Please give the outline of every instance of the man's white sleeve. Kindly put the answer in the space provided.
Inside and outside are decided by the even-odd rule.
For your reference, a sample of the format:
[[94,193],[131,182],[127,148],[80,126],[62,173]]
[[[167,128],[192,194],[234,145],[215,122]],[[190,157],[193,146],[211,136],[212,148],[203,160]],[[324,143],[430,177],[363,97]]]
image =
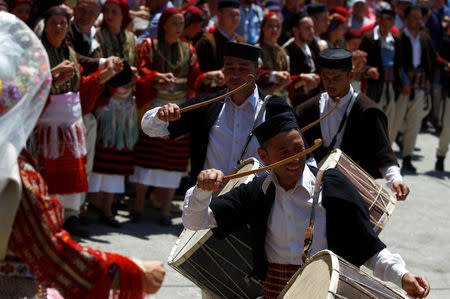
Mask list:
[[404,182],[403,181],[403,176],[402,178],[400,167],[396,165],[390,165],[392,166],[385,167],[381,169],[380,170],[380,171],[387,182],[387,186],[392,190],[392,184],[396,181]]
[[209,207],[210,201],[211,203],[212,192],[203,190],[196,186],[189,189],[186,193],[184,202],[182,218],[184,227],[188,229],[195,230],[207,229],[217,227],[217,224],[212,211]]
[[168,136],[169,134],[168,128],[169,124],[170,123],[162,121],[158,118],[157,113],[160,108],[161,107],[155,107],[145,113],[141,121],[141,126],[144,133],[151,137],[161,137]]
[[374,276],[382,280],[391,282],[402,288],[402,279],[403,275],[407,273],[406,267],[405,263],[400,255],[391,253],[388,249],[383,249],[370,258],[364,265],[373,271]]

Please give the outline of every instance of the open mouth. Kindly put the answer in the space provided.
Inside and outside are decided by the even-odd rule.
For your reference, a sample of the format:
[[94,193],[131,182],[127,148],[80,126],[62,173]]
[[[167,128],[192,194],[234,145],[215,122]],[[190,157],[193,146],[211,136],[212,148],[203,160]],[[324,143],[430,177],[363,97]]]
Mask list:
[[297,171],[300,167],[300,165],[295,165],[297,166],[289,166],[285,167],[288,169],[286,170],[293,171]]

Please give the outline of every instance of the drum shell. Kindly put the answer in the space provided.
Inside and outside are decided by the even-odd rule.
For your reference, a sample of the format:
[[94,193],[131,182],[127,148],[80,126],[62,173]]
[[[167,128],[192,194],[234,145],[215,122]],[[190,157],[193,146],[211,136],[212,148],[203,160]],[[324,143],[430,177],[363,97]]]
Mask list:
[[379,280],[370,276],[353,265],[328,250],[323,250],[314,255],[303,267],[296,272],[278,298],[283,298],[287,299],[294,298],[316,299],[335,298],[362,298],[360,299],[387,298],[402,299],[407,297],[398,291],[388,286]]
[[[263,295],[263,282],[250,276],[253,266],[253,257],[251,247],[251,234],[248,227],[244,227],[222,239],[215,235],[212,230],[193,231],[185,229],[180,236],[169,257],[168,264],[193,282],[209,295],[214,298],[255,298]],[[256,159],[250,158],[244,162],[233,171],[234,173],[259,168],[260,164]],[[239,179],[231,180],[227,183],[219,194],[225,193],[243,183],[245,183],[253,179],[254,175]],[[191,237],[196,240],[190,241]],[[189,247],[188,250],[182,248]]]
[[331,153],[320,162],[321,169],[325,169],[335,168],[345,175],[350,181],[366,203],[370,214],[370,223],[376,234],[380,233],[387,223],[390,217],[393,213],[397,202],[396,198],[371,176],[339,149],[334,149]]

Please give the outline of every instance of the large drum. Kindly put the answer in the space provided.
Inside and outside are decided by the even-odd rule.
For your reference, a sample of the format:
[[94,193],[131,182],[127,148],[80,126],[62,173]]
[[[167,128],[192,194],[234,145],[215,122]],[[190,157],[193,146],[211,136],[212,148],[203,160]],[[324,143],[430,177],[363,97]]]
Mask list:
[[361,271],[356,267],[328,250],[323,250],[314,255],[302,268],[298,270],[290,280],[278,298],[283,298],[288,299],[293,298],[318,299],[345,298],[378,299],[387,298],[392,299],[408,297],[395,290],[378,280]]
[[[223,239],[217,238],[210,229],[205,230],[195,231],[184,229],[172,250],[168,260],[168,264],[197,285],[210,296],[214,298],[255,298],[262,295],[263,289],[263,282],[249,277],[250,272],[253,268],[253,263],[250,242],[250,232],[247,226]],[[260,163],[254,157],[246,160],[231,173],[242,172],[260,168]],[[249,182],[253,179],[254,175],[243,177],[243,178],[231,180],[226,184],[219,194],[224,194],[240,184]]]
[[394,210],[397,202],[396,198],[379,183],[345,154],[339,149],[334,149],[328,156],[321,161],[320,165],[321,169],[337,168],[341,172],[350,180],[357,190],[368,206],[370,214],[370,222],[375,232],[379,234],[388,221]]

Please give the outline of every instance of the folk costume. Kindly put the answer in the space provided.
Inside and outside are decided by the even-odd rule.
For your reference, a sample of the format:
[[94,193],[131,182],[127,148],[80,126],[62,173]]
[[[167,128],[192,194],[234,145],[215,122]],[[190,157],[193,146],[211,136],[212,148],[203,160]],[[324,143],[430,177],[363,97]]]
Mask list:
[[[283,47],[286,51],[290,59],[290,68],[292,81],[289,88],[289,96],[294,107],[302,103],[311,97],[317,95],[320,90],[320,86],[312,90],[308,90],[304,84],[298,84],[303,80],[301,76],[304,73],[317,73],[319,72],[317,57],[318,55],[317,48],[311,47],[306,43],[304,47],[297,43],[296,43],[295,39],[290,39]],[[292,27],[298,24],[304,18],[309,16],[305,13],[299,13],[291,20],[292,24]]]
[[[446,155],[448,151],[448,147],[450,142],[450,69],[446,66],[441,73],[442,91],[443,97],[442,120],[442,129],[439,140],[438,148],[436,153],[437,159],[435,169],[439,171],[444,171],[444,160]],[[445,61],[448,66],[450,59],[450,35],[446,34],[442,40],[441,44],[440,55]]]
[[[72,78],[58,86],[52,84],[48,101],[44,110],[34,130],[34,136],[35,153],[39,163],[39,171],[48,184],[49,194],[58,195],[61,202],[66,210],[65,217],[77,216],[80,207],[81,193],[87,192],[87,180],[84,166],[87,152],[86,133],[82,118],[82,107],[91,106],[103,90],[99,82],[99,71],[89,76],[81,76],[82,68],[78,64],[75,51],[63,41],[60,47],[56,48],[48,42],[45,31],[41,39],[48,55],[51,69],[65,60],[69,60],[75,64],[75,74]],[[53,7],[49,12],[49,16],[56,14],[66,14],[62,8]]]
[[[319,138],[323,139],[323,145],[313,153],[315,157],[319,162],[334,148],[339,148],[373,177],[385,177],[389,184],[397,180],[402,180],[396,158],[391,148],[387,130],[387,124],[386,117],[373,101],[363,94],[357,94],[350,85],[349,93],[341,98],[338,108],[329,116],[320,122],[320,126],[316,126],[305,132],[304,136],[308,144],[313,144],[315,139]],[[316,120],[332,109],[336,103],[329,97],[328,93],[324,92],[300,105],[294,109],[300,128]],[[321,67],[350,71],[352,67],[352,55],[350,51],[342,49],[326,49],[319,54]]]
[[[191,183],[194,184],[199,172],[206,167],[214,167],[228,173],[238,164],[240,159],[251,157],[256,157],[258,144],[254,138],[250,138],[247,148],[244,152],[244,147],[255,122],[261,122],[266,118],[278,113],[291,110],[285,99],[275,96],[271,97],[263,108],[264,99],[267,97],[256,86],[254,91],[244,103],[238,106],[228,97],[223,100],[183,113],[180,119],[166,123],[162,121],[156,116],[159,106],[145,113],[141,123],[144,133],[151,137],[168,136],[173,139],[189,133],[191,140],[190,156],[191,160]],[[225,49],[225,55],[241,58],[256,62],[260,54],[260,48],[240,43],[228,43]],[[225,89],[213,95],[204,95],[190,99],[180,107],[185,107],[208,100],[221,95],[229,91]],[[231,152],[226,150],[232,144]],[[261,116],[257,117],[262,109]]]
[[[216,198],[212,198],[212,192],[203,190],[196,186],[188,190],[185,199],[183,213],[183,223],[185,227],[194,230],[213,228],[213,232],[221,238],[243,226],[249,225],[252,236],[251,244],[254,264],[253,275],[264,281],[264,298],[276,298],[291,277],[302,264],[303,243],[312,204],[312,197],[314,193],[317,169],[305,165],[302,177],[292,189],[286,190],[281,186],[274,171],[256,178],[246,184],[242,184],[229,192]],[[390,253],[370,227],[368,208],[349,180],[336,169],[326,170],[323,177],[321,194],[316,212],[314,241],[312,245],[312,254],[324,249],[328,248],[358,267],[364,264],[374,270],[374,275],[382,279],[392,281],[401,287],[401,278],[406,273],[405,264],[399,255]],[[280,133],[299,128],[294,116],[291,112],[276,115],[255,129],[255,134],[261,144]]]
[[[63,217],[63,208],[57,198],[49,196],[45,181],[38,171],[34,158],[25,150],[19,155],[27,140],[46,103],[51,85],[50,67],[44,48],[32,31],[22,22],[11,14],[0,12],[0,38],[2,45],[0,52],[0,82],[2,82],[2,91],[0,98],[0,173],[0,298],[46,298],[46,287],[56,288],[66,298],[108,298],[111,288],[115,288],[114,293],[122,298],[143,298],[142,280],[144,273],[136,263],[125,257],[88,248],[72,241],[69,234],[62,229]],[[120,281],[113,282],[120,269]]]
[[261,26],[260,37],[257,46],[261,47],[261,53],[262,67],[259,79],[257,80],[258,85],[264,93],[277,95],[288,99],[289,93],[287,87],[282,90],[274,91],[276,87],[276,82],[273,73],[275,71],[285,71],[290,72],[290,68],[289,57],[284,49],[279,46],[278,44],[270,45],[264,42],[264,37],[263,28],[270,17],[274,16],[280,16],[276,12],[271,12],[264,16]]
[[[221,69],[224,65],[224,54],[225,44],[228,42],[235,42],[244,43],[246,42],[244,38],[235,32],[232,36],[227,36],[218,26],[212,28],[203,34],[199,40],[194,45],[197,53],[201,72],[205,72],[212,71]],[[236,8],[240,7],[239,1],[235,0],[220,0],[218,3],[218,9],[229,7]],[[211,93],[216,92],[223,88],[212,85],[208,88],[202,87],[199,93]]]
[[432,40],[426,32],[421,29],[414,38],[406,27],[401,33],[399,39],[399,45],[396,49],[395,61],[396,69],[399,79],[399,89],[406,85],[410,85],[411,93],[407,96],[400,94],[397,99],[396,108],[395,122],[393,126],[392,136],[396,136],[402,126],[405,126],[405,131],[403,135],[403,147],[402,149],[403,167],[410,171],[416,171],[411,163],[411,159],[416,141],[417,136],[420,130],[423,117],[423,109],[425,101],[425,90],[426,84],[431,84],[437,59]]
[[[140,80],[137,86],[136,100],[139,120],[150,109],[170,103],[181,105],[187,101],[196,91],[203,76],[199,69],[198,59],[194,47],[189,43],[181,40],[169,45],[164,38],[164,34],[160,33],[157,38],[144,38],[140,43],[138,48]],[[181,136],[175,140],[164,138],[150,138],[140,129],[139,139],[136,145],[134,158],[135,168],[135,174],[129,179],[133,182],[150,186],[177,189],[183,174],[186,170],[189,157],[189,135]],[[154,80],[154,74],[159,73],[168,73],[172,72],[176,79],[172,88],[166,89]],[[161,29],[170,17],[181,12],[178,8],[169,8],[164,10],[160,20]]]
[[125,188],[124,177],[133,174],[133,160],[134,146],[138,137],[137,120],[133,97],[133,87],[131,83],[131,71],[130,66],[135,66],[137,62],[136,49],[136,39],[134,34],[125,29],[130,21],[129,11],[127,1],[117,0],[108,0],[105,5],[110,2],[118,4],[121,8],[123,17],[121,32],[117,35],[112,34],[104,24],[97,31],[96,38],[100,44],[104,57],[116,56],[122,59],[124,63],[124,70],[110,80],[107,91],[102,94],[102,99],[98,101],[95,113],[97,120],[97,138],[95,151],[93,171],[89,181],[89,192],[123,193]]
[[[368,31],[363,35],[360,47],[361,50],[367,53],[367,67],[376,67],[380,75],[377,81],[369,77],[365,94],[377,104],[379,108],[385,112],[388,122],[389,139],[394,141],[395,137],[392,133],[392,127],[395,120],[395,105],[396,101],[394,89],[396,83],[396,79],[394,67],[395,53],[396,44],[398,48],[398,39],[389,32],[384,39],[380,34],[379,25],[376,25],[373,30]],[[395,16],[395,11],[383,11],[383,14],[390,14]]]
[[[84,69],[84,74],[89,75],[99,70],[103,66],[105,62],[99,42],[95,39],[96,29],[93,25],[91,28],[89,34],[82,33],[74,21],[71,23],[66,37],[69,44],[76,52],[78,61]],[[92,172],[94,159],[97,130],[97,121],[94,115],[95,102],[92,102],[92,105],[87,106],[87,105],[82,106],[83,122],[85,126],[86,130],[87,151],[85,168],[88,179]],[[82,198],[83,202],[87,194],[84,194]]]

